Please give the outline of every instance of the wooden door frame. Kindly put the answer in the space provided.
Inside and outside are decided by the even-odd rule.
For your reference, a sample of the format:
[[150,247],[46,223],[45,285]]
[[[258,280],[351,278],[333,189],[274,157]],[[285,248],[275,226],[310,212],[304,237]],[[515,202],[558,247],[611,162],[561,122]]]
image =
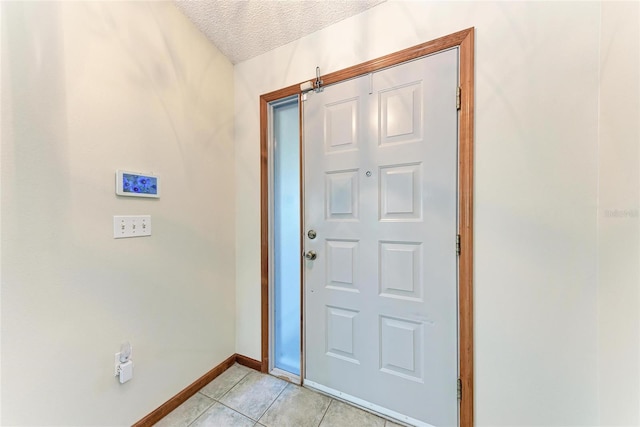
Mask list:
[[[459,84],[461,92],[459,120],[458,163],[458,198],[459,208],[458,229],[461,245],[461,252],[458,260],[459,326],[459,372],[462,385],[462,394],[460,402],[460,426],[469,427],[474,425],[473,313],[473,177],[474,93],[474,28],[470,28],[323,76],[323,85],[329,85],[370,73],[414,59],[455,47],[459,47]],[[269,265],[270,261],[269,222],[269,196],[268,103],[301,93],[299,83],[260,96],[260,179],[261,203],[261,371],[267,373],[269,366]]]

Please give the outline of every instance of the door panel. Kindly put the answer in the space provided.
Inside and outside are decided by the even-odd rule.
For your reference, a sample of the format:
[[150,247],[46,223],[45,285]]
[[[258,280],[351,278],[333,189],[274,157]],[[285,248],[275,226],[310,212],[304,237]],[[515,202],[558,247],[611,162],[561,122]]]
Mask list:
[[273,254],[272,260],[273,284],[273,310],[271,314],[272,322],[273,345],[270,369],[276,368],[297,376],[301,375],[300,370],[301,355],[300,348],[300,323],[291,321],[300,318],[300,285],[301,281],[300,238],[300,188],[299,105],[297,97],[276,103],[272,106],[271,114],[273,121],[273,132],[271,144],[273,162],[272,167],[271,182],[273,194],[272,226]]
[[317,252],[317,259],[305,261],[305,382],[403,420],[420,425],[457,425],[458,409],[456,387],[458,358],[457,341],[457,266],[456,249],[457,217],[457,114],[455,98],[458,72],[458,52],[454,49],[325,88],[323,92],[310,94],[304,104],[305,194],[305,230],[313,229],[318,233],[315,239],[305,238],[305,250]]

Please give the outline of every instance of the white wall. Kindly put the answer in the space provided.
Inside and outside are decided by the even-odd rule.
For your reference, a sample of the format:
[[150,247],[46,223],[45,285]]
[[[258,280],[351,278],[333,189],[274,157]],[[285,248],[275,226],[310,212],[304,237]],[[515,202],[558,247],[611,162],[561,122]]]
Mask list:
[[640,425],[640,189],[640,74],[640,2],[617,3],[604,1],[602,8],[601,72],[598,173],[598,279],[600,425]]
[[[615,131],[626,138],[621,145],[634,156],[622,165],[599,158],[604,128],[599,131],[599,119],[618,126],[616,119],[606,119],[606,108],[616,112],[617,77],[633,72],[637,83],[637,61],[631,70],[619,71],[629,64],[619,55],[624,46],[638,49],[637,41],[619,40],[613,32],[624,22],[625,35],[639,25],[632,15],[621,21],[635,5],[606,6],[604,15],[598,2],[415,2],[389,1],[364,13],[331,26],[302,39],[235,66],[236,160],[236,204],[237,352],[259,359],[260,353],[259,95],[314,77],[315,66],[328,73],[472,26],[476,27],[475,269],[475,303],[476,419],[478,425],[591,425],[615,419],[607,414],[612,407],[606,395],[615,384],[601,377],[624,370],[620,367],[599,370],[598,357],[608,330],[617,330],[625,338],[638,340],[637,262],[623,265],[632,274],[620,285],[616,300],[625,299],[624,313],[633,313],[629,329],[615,312],[615,303],[599,303],[600,288],[610,283],[597,268],[620,261],[603,262],[598,242],[608,230],[597,203],[605,188],[617,185],[606,177],[619,179],[637,168],[637,131],[626,122]],[[633,377],[624,382],[630,394],[618,422],[637,425],[638,375],[637,344],[618,343]],[[605,37],[616,38],[616,60],[606,58]],[[611,63],[611,83],[600,82],[600,68]],[[635,206],[622,191],[613,206]],[[610,327],[598,329],[599,314],[612,317]],[[637,233],[627,243],[637,248]],[[637,218],[626,222],[630,228],[637,227]],[[637,178],[628,184],[637,191]],[[618,249],[603,252],[616,257]]]
[[[2,94],[1,199],[2,425],[131,425],[235,352],[233,86],[233,67],[171,3],[131,2],[2,2]],[[116,168],[156,172],[162,175],[162,198],[155,200],[115,197],[114,172]],[[112,216],[118,214],[152,214],[153,237],[116,240],[112,239]],[[113,375],[113,356],[125,339],[133,343],[134,379],[121,386]]]

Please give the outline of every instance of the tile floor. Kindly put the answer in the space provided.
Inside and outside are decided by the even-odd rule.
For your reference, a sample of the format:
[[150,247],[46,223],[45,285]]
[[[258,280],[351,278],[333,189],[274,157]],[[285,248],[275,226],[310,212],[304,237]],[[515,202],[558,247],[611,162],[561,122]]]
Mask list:
[[272,376],[263,374],[238,364],[235,364],[155,425],[161,427],[200,427],[204,426],[227,427],[365,427],[400,427],[399,425],[326,396],[287,382]]

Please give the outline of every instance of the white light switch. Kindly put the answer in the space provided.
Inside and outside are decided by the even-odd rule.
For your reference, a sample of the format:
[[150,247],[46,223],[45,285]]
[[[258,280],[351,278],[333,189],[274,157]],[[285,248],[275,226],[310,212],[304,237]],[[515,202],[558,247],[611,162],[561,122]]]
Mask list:
[[151,215],[133,215],[131,216],[113,216],[113,222],[114,238],[123,238],[147,236],[151,235]]

